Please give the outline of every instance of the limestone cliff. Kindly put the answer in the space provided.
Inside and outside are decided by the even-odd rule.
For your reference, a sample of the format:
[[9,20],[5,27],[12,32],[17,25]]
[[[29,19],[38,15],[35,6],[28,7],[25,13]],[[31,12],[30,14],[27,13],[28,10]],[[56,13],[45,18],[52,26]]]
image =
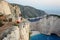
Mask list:
[[47,15],[45,16],[38,21],[29,23],[32,25],[30,27],[32,31],[38,31],[43,34],[50,35],[52,33],[54,33],[58,35],[59,37],[60,35],[60,31],[59,33],[60,29],[60,16],[56,15]]
[[16,5],[13,6],[9,3],[5,1],[0,1],[0,24],[4,24],[0,26],[0,40],[29,40],[29,25],[30,25],[28,21],[21,17],[21,13],[20,8]]
[[9,28],[5,30],[4,31],[1,35],[1,38],[0,39],[3,40],[29,40],[29,22],[25,21],[21,23],[20,22],[19,26],[12,26]]

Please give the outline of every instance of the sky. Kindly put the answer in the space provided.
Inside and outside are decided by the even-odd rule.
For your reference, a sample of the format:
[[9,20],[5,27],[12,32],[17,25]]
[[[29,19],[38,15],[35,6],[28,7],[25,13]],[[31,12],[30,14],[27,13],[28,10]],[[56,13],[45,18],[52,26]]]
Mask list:
[[15,3],[27,6],[31,6],[37,9],[43,10],[47,13],[52,14],[59,14],[60,16],[60,0],[6,0],[11,3]]

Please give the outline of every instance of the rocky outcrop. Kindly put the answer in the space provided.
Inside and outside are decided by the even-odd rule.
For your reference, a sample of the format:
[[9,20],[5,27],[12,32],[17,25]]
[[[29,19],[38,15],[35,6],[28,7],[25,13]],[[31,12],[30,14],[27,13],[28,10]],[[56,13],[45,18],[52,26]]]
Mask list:
[[20,33],[20,40],[29,40],[29,33],[30,29],[29,31],[30,27],[30,23],[27,21],[23,21],[20,25],[19,23]]
[[4,31],[1,35],[1,38],[0,39],[3,40],[29,40],[29,24],[26,22],[22,22],[22,23],[18,25],[20,26],[13,26]]
[[19,35],[19,30],[18,26],[12,26],[12,27],[4,31],[5,32],[1,35],[3,36],[1,40],[19,40],[20,36],[19,37],[20,33]]
[[31,22],[31,30],[39,31],[39,32],[43,34],[50,35],[52,33],[54,33],[58,35],[59,37],[60,33],[59,30],[60,32],[60,18],[57,16],[51,15],[47,15],[49,16],[46,16],[38,21],[34,22]]
[[8,18],[12,19],[13,22],[19,19],[21,14],[20,8],[16,5],[12,5],[9,3],[5,1],[1,1],[0,4],[0,15],[5,15],[7,20],[8,19],[10,19]]
[[21,13],[20,8],[16,5],[12,5],[9,3],[5,1],[1,1],[0,4],[0,20],[3,25],[1,26],[0,27],[0,40],[29,40],[29,25],[30,25],[28,21],[21,17]]
[[5,1],[1,1],[0,4],[0,12],[1,12],[6,15],[11,14],[11,12],[9,7],[9,3],[8,3]]
[[[7,25],[5,28],[2,28],[0,27],[1,28],[0,31],[2,31],[2,32],[0,32],[0,40],[29,40],[29,26],[30,25],[28,21],[23,21],[22,23],[19,24],[19,26],[14,26],[13,25],[8,27]],[[1,30],[1,29],[3,29]],[[6,28],[7,27],[7,28]],[[5,30],[4,30],[5,29]],[[3,31],[2,31],[3,30]]]

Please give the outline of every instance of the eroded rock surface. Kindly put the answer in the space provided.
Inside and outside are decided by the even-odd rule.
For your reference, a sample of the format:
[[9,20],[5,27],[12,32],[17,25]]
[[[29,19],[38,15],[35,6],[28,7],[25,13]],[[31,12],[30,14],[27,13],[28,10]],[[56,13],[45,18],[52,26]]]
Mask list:
[[4,1],[0,1],[0,22],[5,25],[0,26],[0,40],[29,40],[29,24],[30,26],[29,22],[26,21],[28,20],[23,20],[25,19],[20,16],[21,14],[20,8],[16,5],[12,5],[9,3],[3,0]]
[[46,16],[38,21],[29,23],[31,24],[31,27],[30,27],[32,31],[38,31],[43,34],[50,35],[52,33],[54,33],[58,35],[59,37],[60,35],[60,18],[57,16],[53,16],[55,15],[49,16],[49,14],[47,18]]

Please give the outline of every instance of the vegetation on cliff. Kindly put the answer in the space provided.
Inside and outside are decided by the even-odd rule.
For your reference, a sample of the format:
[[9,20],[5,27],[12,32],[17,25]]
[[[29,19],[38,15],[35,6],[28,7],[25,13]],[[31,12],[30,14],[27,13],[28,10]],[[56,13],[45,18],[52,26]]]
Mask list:
[[18,5],[20,8],[22,15],[22,17],[27,18],[39,17],[45,15],[46,15],[45,11],[36,9],[32,7],[28,6],[25,6],[16,4],[12,4],[14,7],[14,5]]

